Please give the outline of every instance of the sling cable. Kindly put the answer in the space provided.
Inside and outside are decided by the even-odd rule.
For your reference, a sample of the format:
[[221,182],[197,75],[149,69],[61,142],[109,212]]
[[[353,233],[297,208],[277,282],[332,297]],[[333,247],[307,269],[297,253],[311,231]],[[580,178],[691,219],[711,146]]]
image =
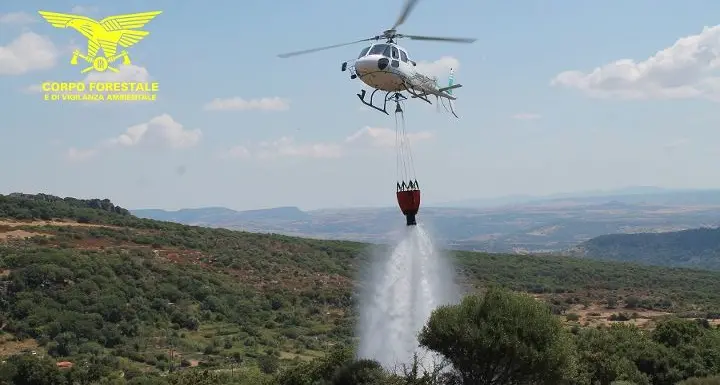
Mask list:
[[395,124],[396,140],[397,170],[396,195],[399,207],[406,218],[406,226],[416,226],[416,214],[418,213],[420,204],[420,191],[415,172],[410,145],[406,131],[404,114],[400,102],[399,97],[396,96]]

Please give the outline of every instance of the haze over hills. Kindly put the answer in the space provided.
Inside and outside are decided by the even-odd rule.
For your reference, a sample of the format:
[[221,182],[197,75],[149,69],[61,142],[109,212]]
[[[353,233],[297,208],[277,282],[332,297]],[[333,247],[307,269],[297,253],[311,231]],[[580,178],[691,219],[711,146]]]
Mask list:
[[[497,252],[549,252],[566,250],[597,236],[618,233],[666,232],[702,227],[713,227],[720,223],[720,190],[675,190],[652,187],[632,187],[618,190],[553,195],[544,197],[519,196],[441,204],[430,207],[422,207],[418,219],[433,228],[433,235],[448,248]],[[225,208],[202,208],[173,211],[157,210],[132,210],[133,214],[140,217],[178,222],[186,224],[303,236],[316,238],[352,240],[379,243],[389,241],[397,230],[402,227],[403,219],[397,208],[327,209],[303,211],[293,206],[260,210],[236,211]]]
[[638,186],[609,190],[591,190],[578,192],[560,193],[539,196],[518,194],[492,198],[471,199],[437,203],[432,205],[434,207],[490,207],[504,205],[524,203],[541,202],[552,200],[572,198],[574,199],[603,198],[617,196],[642,195],[648,195],[682,191],[688,190],[676,190],[659,187],[649,186]]

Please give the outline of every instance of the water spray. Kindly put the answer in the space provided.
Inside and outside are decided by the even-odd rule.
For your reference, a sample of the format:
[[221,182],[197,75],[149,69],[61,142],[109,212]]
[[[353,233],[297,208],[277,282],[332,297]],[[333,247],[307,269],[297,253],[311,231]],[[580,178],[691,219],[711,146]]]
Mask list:
[[364,281],[365,289],[360,302],[360,322],[358,326],[358,335],[360,339],[358,358],[367,358],[377,360],[387,369],[393,369],[401,365],[410,365],[416,353],[421,366],[429,372],[433,361],[437,361],[438,357],[419,346],[417,339],[418,334],[427,321],[432,311],[441,305],[455,303],[459,300],[459,292],[454,279],[454,271],[451,265],[434,246],[429,234],[422,225],[405,227],[403,238],[389,255],[376,256],[369,275]]

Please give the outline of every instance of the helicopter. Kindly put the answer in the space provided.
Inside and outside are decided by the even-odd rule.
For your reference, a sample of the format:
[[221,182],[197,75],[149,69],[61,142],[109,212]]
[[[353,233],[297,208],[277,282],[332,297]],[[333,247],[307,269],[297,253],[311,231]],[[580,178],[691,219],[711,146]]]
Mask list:
[[[466,43],[471,43],[477,40],[473,38],[434,37],[428,36],[409,35],[397,33],[396,28],[402,24],[417,4],[419,0],[407,0],[395,24],[380,35],[351,42],[287,53],[277,56],[284,58],[365,42],[374,41],[374,43],[362,49],[357,59],[341,63],[341,72],[349,71],[351,80],[358,78],[374,90],[366,102],[366,90],[362,89],[357,95],[363,104],[388,115],[387,108],[387,102],[394,99],[399,109],[399,101],[407,99],[401,92],[407,91],[411,97],[420,99],[432,105],[428,97],[435,96],[439,104],[441,98],[448,100],[450,110],[454,116],[458,117],[454,110],[453,102],[456,98],[451,91],[463,85],[454,83],[454,71],[450,68],[449,81],[447,87],[440,87],[436,78],[420,72],[415,61],[411,60],[406,49],[397,44],[396,40],[403,38],[422,41],[436,41]],[[382,108],[374,104],[374,96],[377,91],[385,92]]]

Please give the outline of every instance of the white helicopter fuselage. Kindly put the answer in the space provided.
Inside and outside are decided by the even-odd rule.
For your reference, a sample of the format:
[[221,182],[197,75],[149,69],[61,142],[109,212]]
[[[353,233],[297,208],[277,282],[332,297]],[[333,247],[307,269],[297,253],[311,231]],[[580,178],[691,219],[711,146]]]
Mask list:
[[388,92],[400,92],[405,91],[407,87],[424,94],[448,97],[444,92],[439,92],[436,78],[420,73],[416,68],[416,63],[410,60],[405,49],[393,43],[378,43],[363,49],[354,64],[354,70],[358,78],[367,85],[373,88]]
[[382,60],[389,61],[381,55],[370,55],[357,60],[355,64],[355,70],[360,80],[367,85],[373,88],[389,92],[397,92],[405,90],[404,79],[412,77],[414,71],[405,63],[400,64],[398,68],[388,68],[390,65],[386,65],[381,69],[378,67]]

